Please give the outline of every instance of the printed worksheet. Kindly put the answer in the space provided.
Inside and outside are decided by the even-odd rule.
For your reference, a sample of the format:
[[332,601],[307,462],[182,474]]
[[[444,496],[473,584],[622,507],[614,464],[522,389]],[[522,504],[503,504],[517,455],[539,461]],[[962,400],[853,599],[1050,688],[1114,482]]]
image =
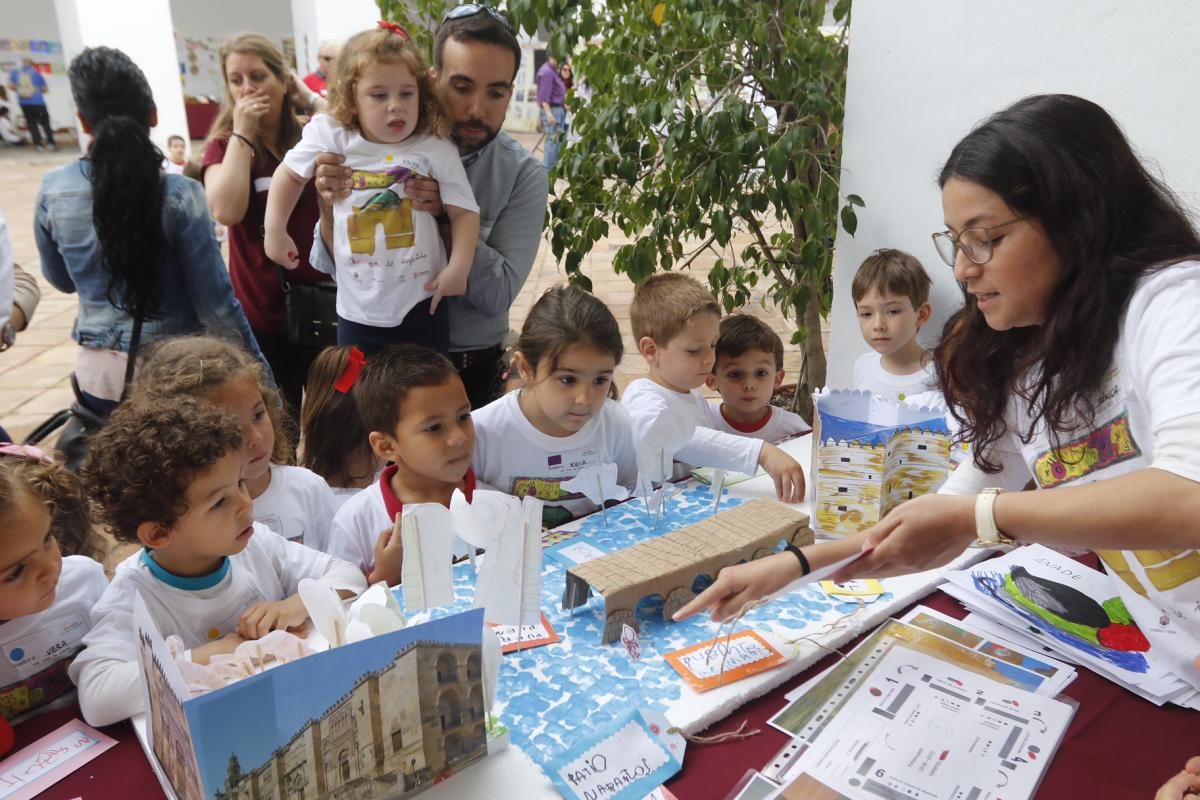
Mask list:
[[1031,797],[1074,712],[1071,705],[996,682],[950,663],[904,647],[893,647],[845,705],[814,747],[802,757],[796,768],[850,798],[865,800],[902,797],[917,800],[1011,800]]

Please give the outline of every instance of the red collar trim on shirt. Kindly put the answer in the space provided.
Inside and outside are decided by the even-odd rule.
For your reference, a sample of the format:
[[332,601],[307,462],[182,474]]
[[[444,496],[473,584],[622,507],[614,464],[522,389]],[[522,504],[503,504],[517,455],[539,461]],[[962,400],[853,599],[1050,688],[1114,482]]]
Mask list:
[[[390,520],[394,521],[397,514],[402,513],[403,503],[396,495],[391,486],[391,479],[395,474],[398,468],[396,464],[390,464],[383,471],[379,479],[379,483],[387,515]],[[470,467],[466,473],[464,494],[468,502],[472,501],[476,483],[476,476]]]
[[754,433],[762,429],[771,419],[773,412],[772,406],[768,405],[766,414],[757,422],[748,425],[734,420],[726,414],[723,402],[720,407],[721,416],[728,425],[735,430],[741,433]]

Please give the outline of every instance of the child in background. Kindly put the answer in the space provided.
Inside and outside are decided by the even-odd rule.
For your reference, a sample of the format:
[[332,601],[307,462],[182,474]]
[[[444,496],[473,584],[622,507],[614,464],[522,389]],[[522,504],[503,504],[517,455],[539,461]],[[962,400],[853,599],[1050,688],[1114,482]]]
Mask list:
[[719,416],[697,390],[711,376],[719,334],[720,308],[713,296],[697,280],[676,271],[653,274],[636,288],[630,313],[634,336],[649,367],[650,378],[634,380],[626,389],[621,401],[632,417],[636,442],[663,415],[677,415],[692,419],[697,427],[690,443],[673,455],[676,459],[692,465],[713,467],[753,475],[761,465],[774,479],[778,497],[783,502],[801,502],[805,493],[805,481],[801,465],[775,445],[761,440],[728,434],[714,429]]
[[[448,311],[441,298],[464,294],[480,230],[478,208],[455,145],[437,136],[441,115],[431,76],[406,31],[387,22],[351,37],[340,52],[329,96],[329,114],[317,114],[304,128],[302,140],[287,153],[271,180],[265,219],[265,248],[268,258],[290,269],[299,265],[297,247],[285,227],[306,182],[313,176],[316,155],[331,152],[345,156],[345,165],[353,171],[351,196],[334,204],[333,249],[337,284],[338,344],[355,344],[370,355],[386,344],[409,342],[446,352],[449,345]],[[446,218],[435,217],[431,208],[416,207],[405,194],[404,183],[412,175],[433,176],[438,182]],[[448,261],[439,228],[440,224],[449,224],[450,255]],[[378,227],[383,226],[383,248],[377,242]]]
[[760,319],[746,314],[735,314],[725,317],[720,324],[713,372],[706,381],[708,387],[719,392],[721,399],[708,401],[715,411],[716,430],[775,442],[812,430],[799,414],[771,405],[771,398],[781,385],[785,375],[783,364],[784,354],[782,341],[772,328]]
[[599,508],[580,493],[563,492],[560,484],[586,467],[615,462],[618,468],[617,482],[633,491],[637,478],[637,464],[629,415],[609,394],[615,369],[624,353],[620,327],[606,304],[579,288],[568,286],[549,289],[535,302],[523,325],[512,362],[521,377],[522,386],[473,413],[476,437],[472,466],[481,482],[519,497],[531,494],[543,500],[543,525],[551,528]]
[[320,353],[309,368],[301,413],[302,465],[324,479],[331,489],[335,512],[354,494],[373,483],[382,465],[372,449],[352,392],[364,363],[363,353],[354,347],[328,347]]
[[927,393],[938,393],[938,386],[931,355],[917,339],[920,328],[930,319],[931,307],[928,301],[931,280],[917,258],[898,250],[881,248],[870,256],[858,268],[852,283],[851,291],[863,337],[875,352],[862,355],[854,364],[853,386],[895,401],[916,401],[928,405],[940,401],[940,394],[932,398]]
[[448,506],[454,490],[460,488],[471,501],[477,479],[470,466],[475,440],[470,406],[464,386],[453,364],[443,355],[415,345],[393,345],[373,356],[363,369],[353,392],[372,448],[381,461],[390,462],[375,483],[346,501],[333,520],[329,552],[361,568],[371,584],[381,580],[393,585],[401,581],[402,543],[392,532],[405,503],[437,503]]
[[169,174],[183,174],[187,165],[186,154],[186,142],[182,136],[172,134],[168,139],[168,153],[162,164],[163,171]]
[[49,704],[68,694],[73,688],[66,672],[70,662],[82,648],[82,640],[91,627],[91,610],[108,585],[101,565],[83,555],[62,555],[54,527],[65,510],[82,510],[86,514],[86,500],[79,479],[63,465],[55,463],[35,448],[8,444],[0,446],[0,620],[0,709],[0,717],[11,719]]
[[308,618],[297,591],[300,580],[311,577],[329,586],[345,598],[355,596],[365,588],[361,573],[350,565],[284,539],[252,519],[250,498],[242,474],[242,430],[236,417],[220,408],[185,396],[148,403],[129,402],[118,409],[93,440],[83,474],[89,492],[115,539],[142,545],[143,549],[123,561],[93,612],[94,628],[84,639],[85,649],[70,667],[70,675],[79,687],[79,705],[88,724],[106,726],[144,710],[132,616],[135,595],[140,594],[162,636],[179,635],[195,663],[206,664],[213,655],[232,652],[243,640],[260,638],[272,630],[298,627]]
[[147,356],[134,387],[134,395],[154,402],[169,397],[190,396],[213,403],[233,414],[243,424],[244,479],[254,504],[254,518],[287,539],[326,552],[330,526],[335,508],[333,495],[323,478],[302,467],[288,465],[293,456],[289,437],[285,433],[282,405],[277,391],[267,382],[261,364],[235,345],[210,337],[179,337],[157,344]]

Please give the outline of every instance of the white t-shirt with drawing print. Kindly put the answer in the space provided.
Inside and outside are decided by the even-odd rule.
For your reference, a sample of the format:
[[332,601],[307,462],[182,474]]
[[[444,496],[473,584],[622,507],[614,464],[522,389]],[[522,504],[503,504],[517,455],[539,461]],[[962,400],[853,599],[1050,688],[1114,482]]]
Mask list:
[[433,294],[424,288],[427,282],[444,268],[448,258],[434,217],[427,211],[415,211],[405,191],[404,181],[412,174],[436,178],[443,204],[479,212],[456,146],[432,135],[414,134],[396,144],[374,143],[325,114],[318,114],[305,126],[301,141],[286,154],[282,163],[302,179],[312,178],[317,154],[329,152],[343,155],[352,172],[350,197],[334,203],[334,245],[335,279],[338,285],[336,305],[340,317],[367,326],[393,327],[402,323],[411,308]]
[[92,612],[93,629],[83,640],[85,649],[70,666],[70,676],[79,688],[80,707],[88,724],[104,726],[141,712],[144,706],[140,681],[132,616],[135,595],[140,594],[155,624],[162,636],[179,635],[187,649],[194,649],[236,631],[241,614],[254,603],[281,601],[297,593],[300,580],[311,577],[335,590],[362,591],[367,584],[358,568],[305,546],[288,541],[257,522],[244,550],[226,559],[215,573],[197,578],[180,578],[167,573],[142,549],[118,565],[112,581]]
[[[1200,426],[1200,314],[1196,314],[1196,298],[1200,296],[1200,263],[1189,262],[1162,269],[1141,281],[1129,300],[1111,365],[1095,398],[1094,422],[1059,435],[1057,447],[1040,421],[1031,442],[1023,443],[1016,432],[1029,430],[1030,415],[1027,404],[1015,395],[1010,396],[1005,420],[1010,432],[991,449],[1003,468],[998,475],[986,475],[971,462],[961,464],[939,491],[948,494],[972,494],[989,485],[1018,491],[1033,477],[1039,489],[1079,485],[1121,476],[1150,466],[1200,484],[1200,461],[1196,449],[1196,433]],[[1115,588],[1136,623],[1175,674],[1200,689],[1200,673],[1191,662],[1200,654],[1200,548],[1172,550],[1137,548],[1138,530],[1128,531],[1128,549],[1099,551]]]

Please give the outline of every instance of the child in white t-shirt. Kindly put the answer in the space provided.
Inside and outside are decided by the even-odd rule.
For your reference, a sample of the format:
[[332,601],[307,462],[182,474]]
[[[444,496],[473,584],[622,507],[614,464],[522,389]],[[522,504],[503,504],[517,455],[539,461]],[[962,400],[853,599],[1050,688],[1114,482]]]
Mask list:
[[859,266],[852,283],[851,292],[863,338],[875,352],[864,354],[854,364],[853,388],[866,390],[894,401],[916,400],[925,405],[934,405],[940,398],[930,394],[939,392],[931,355],[917,338],[920,329],[931,317],[931,306],[928,300],[931,280],[919,261],[907,253],[892,249],[879,249]]
[[316,579],[350,599],[366,588],[361,573],[351,565],[286,540],[252,520],[251,501],[242,474],[242,429],[234,416],[213,405],[185,396],[148,403],[129,402],[116,411],[94,439],[83,473],[88,489],[106,524],[117,540],[141,544],[144,548],[122,562],[93,612],[94,627],[84,640],[85,649],[69,669],[79,689],[80,708],[89,724],[103,726],[139,713],[144,708],[132,618],[134,599],[139,593],[161,635],[179,635],[193,662],[206,664],[213,655],[232,652],[243,640],[259,638],[276,629],[298,628],[308,617],[297,591],[301,579]]
[[254,504],[254,518],[286,539],[326,552],[330,525],[337,505],[325,480],[305,468],[287,465],[292,459],[292,447],[283,425],[283,410],[277,391],[267,380],[260,363],[237,346],[211,337],[178,337],[158,343],[146,358],[135,385],[135,395],[153,400],[185,395],[211,402],[235,415],[244,426],[244,478]]
[[709,401],[714,413],[715,429],[775,443],[811,431],[811,427],[798,414],[771,404],[771,399],[782,383],[784,377],[782,341],[772,328],[760,319],[746,314],[733,314],[721,320],[713,373],[706,379],[707,387],[720,393],[722,399]]
[[300,425],[303,444],[301,464],[325,480],[332,492],[335,513],[350,497],[372,484],[383,465],[372,449],[353,395],[353,389],[365,361],[363,352],[355,347],[328,347],[321,352],[310,366],[306,383]]
[[168,174],[184,174],[184,170],[187,164],[186,157],[186,143],[182,136],[172,134],[168,139],[168,153],[162,164],[163,171]]
[[540,297],[529,312],[517,343],[513,364],[521,376],[522,386],[473,413],[476,438],[472,465],[480,481],[515,496],[534,495],[543,501],[543,524],[549,528],[597,510],[597,506],[580,493],[562,490],[562,482],[576,476],[585,467],[613,463],[617,465],[617,482],[633,492],[637,478],[637,462],[628,412],[610,396],[614,371],[624,353],[619,325],[606,304],[579,288],[569,286],[552,288]]
[[393,586],[401,581],[403,550],[400,536],[392,536],[404,504],[437,503],[448,507],[455,488],[461,490],[470,502],[477,482],[470,466],[475,439],[469,400],[458,372],[446,357],[424,347],[392,344],[371,358],[363,369],[353,390],[372,449],[383,462],[391,462],[376,482],[349,499],[334,516],[329,552],[361,569],[372,583],[384,581]]
[[12,719],[60,700],[74,690],[66,671],[91,626],[91,610],[108,584],[101,565],[81,554],[62,557],[56,532],[56,510],[65,507],[83,507],[86,502],[78,479],[61,464],[56,464],[35,448],[8,444],[0,445],[0,621],[0,718]]
[[[271,180],[265,219],[265,252],[273,261],[291,269],[299,264],[298,248],[285,227],[306,182],[313,176],[317,154],[339,153],[352,171],[350,196],[334,204],[333,236],[339,344],[356,344],[370,355],[385,344],[403,342],[422,344],[442,352],[448,351],[449,329],[442,298],[464,294],[480,230],[478,208],[455,145],[437,135],[441,116],[430,73],[404,29],[382,26],[355,35],[342,47],[329,97],[329,114],[318,114],[305,126],[301,141],[287,153]],[[438,182],[445,218],[435,217],[436,209],[415,205],[405,192],[405,182],[412,176],[432,177]],[[449,224],[450,252],[448,260],[438,225]]]
[[760,465],[774,478],[778,498],[785,502],[801,502],[805,493],[805,481],[801,464],[774,444],[757,439],[732,435],[715,429],[717,415],[697,389],[711,376],[719,334],[720,308],[712,294],[693,278],[678,272],[660,272],[646,279],[636,288],[630,314],[634,337],[649,369],[650,378],[634,380],[625,390],[621,402],[631,415],[636,442],[664,416],[684,417],[696,426],[690,442],[673,454],[676,461],[753,475]]

